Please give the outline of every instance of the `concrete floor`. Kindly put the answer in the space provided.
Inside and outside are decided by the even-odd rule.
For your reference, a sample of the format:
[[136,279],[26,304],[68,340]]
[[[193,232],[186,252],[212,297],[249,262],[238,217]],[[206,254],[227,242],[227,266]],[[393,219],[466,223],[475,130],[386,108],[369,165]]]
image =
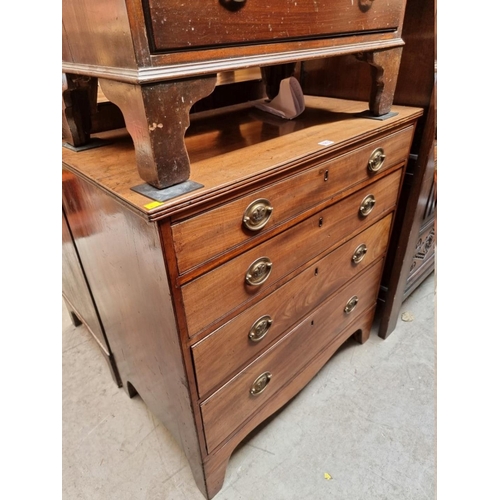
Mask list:
[[[383,342],[372,329],[370,339],[362,346],[350,339],[300,394],[247,438],[230,458],[224,485],[216,500],[420,500],[436,498],[436,382],[435,285],[433,274],[404,303],[401,312],[410,312],[414,318],[411,322],[398,321],[397,329]],[[84,326],[74,328],[63,303],[63,485],[63,499],[118,500],[200,500],[204,498],[197,488],[185,457],[169,433],[150,412],[139,397],[130,400],[123,390],[116,387],[96,344]]]

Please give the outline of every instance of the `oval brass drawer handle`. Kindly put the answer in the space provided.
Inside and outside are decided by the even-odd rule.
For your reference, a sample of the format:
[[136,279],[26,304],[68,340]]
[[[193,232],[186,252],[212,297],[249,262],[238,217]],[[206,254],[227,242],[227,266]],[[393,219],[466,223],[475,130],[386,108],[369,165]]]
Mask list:
[[245,280],[247,284],[254,286],[260,285],[267,280],[271,273],[272,268],[272,264],[271,260],[267,257],[261,257],[254,261],[249,267],[246,273]]
[[262,229],[270,219],[273,209],[268,199],[261,198],[253,201],[245,210],[243,217],[243,223],[246,228],[252,231],[256,231]]
[[355,295],[349,299],[344,309],[344,311],[346,314],[350,314],[355,308],[357,305],[359,300],[357,296]]
[[249,333],[248,337],[254,342],[258,342],[264,338],[269,331],[273,322],[272,318],[268,315],[264,315],[255,321],[252,326]]
[[362,261],[366,254],[368,249],[366,245],[367,244],[360,244],[355,250],[352,257],[352,261],[356,264],[360,263]]
[[359,208],[359,211],[362,216],[365,217],[372,211],[375,205],[376,201],[374,195],[370,194],[371,195],[368,195],[363,199]]
[[382,167],[384,163],[386,156],[384,152],[383,148],[379,147],[372,152],[369,159],[368,164],[368,169],[372,172],[378,172]]
[[269,383],[272,376],[271,372],[266,371],[257,377],[253,383],[250,390],[250,395],[256,396],[260,394],[265,390]]

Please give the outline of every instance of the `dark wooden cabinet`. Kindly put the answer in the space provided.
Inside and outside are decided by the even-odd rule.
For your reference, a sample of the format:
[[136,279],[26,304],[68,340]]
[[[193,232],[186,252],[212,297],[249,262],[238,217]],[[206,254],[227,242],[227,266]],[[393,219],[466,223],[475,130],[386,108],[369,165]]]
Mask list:
[[[112,377],[116,384],[121,388],[121,380],[102,325],[101,320],[85,275],[67,218],[63,207],[62,216],[62,295],[74,326],[84,324],[95,340],[108,365]],[[68,176],[63,175],[63,190],[68,190],[64,183]]]
[[160,189],[187,181],[190,177],[190,161],[183,138],[189,125],[189,113],[194,104],[212,93],[221,80],[221,74],[249,68],[261,68],[266,79],[273,80],[276,74],[283,76],[283,67],[304,60],[311,60],[345,54],[356,54],[369,65],[371,86],[370,109],[374,116],[386,115],[390,111],[399,68],[403,43],[401,33],[406,0],[389,0],[382,2],[367,0],[320,0],[313,2],[306,0],[280,0],[274,3],[233,0],[212,0],[181,3],[175,0],[110,0],[103,2],[96,0],[64,0],[62,4],[63,37],[63,127],[65,140],[72,147],[87,147],[91,141],[92,117],[96,115],[97,78],[106,97],[120,109],[135,146],[137,168],[142,181]]
[[[380,304],[380,336],[386,338],[395,328],[402,302],[434,269],[434,254],[436,212],[435,153],[437,145],[436,104],[436,6],[434,1],[407,0],[402,36],[405,43],[394,96],[394,104],[423,107],[424,114],[418,121],[403,185],[402,194],[379,296]],[[352,55],[322,60],[303,62],[301,69],[301,81],[305,91],[319,95],[351,99],[368,99],[371,90],[368,84],[369,70]]]
[[306,96],[306,111],[290,123],[248,106],[192,116],[185,140],[194,178],[203,185],[198,189],[158,203],[131,189],[142,181],[137,171],[134,144],[124,130],[104,134],[111,144],[77,153],[63,147],[63,200],[70,227],[124,385],[131,396],[138,392],[148,407],[173,434],[186,455],[200,490],[210,499],[220,490],[231,453],[247,434],[300,391],[350,335],[364,343],[369,334],[406,165],[420,109],[394,106],[397,115],[382,121],[362,116],[368,105],[362,102]]

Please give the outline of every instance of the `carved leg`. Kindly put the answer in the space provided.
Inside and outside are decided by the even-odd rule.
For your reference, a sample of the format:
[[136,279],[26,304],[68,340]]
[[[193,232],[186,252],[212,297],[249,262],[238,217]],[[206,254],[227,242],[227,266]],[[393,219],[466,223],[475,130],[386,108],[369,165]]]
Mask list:
[[100,80],[101,89],[108,99],[119,107],[124,115],[125,123],[134,143],[139,174],[144,181],[159,189],[165,188],[188,180],[190,175],[190,164],[183,137],[189,125],[189,112],[194,103],[210,94],[215,87],[216,75],[196,79],[165,82],[141,85],[109,80]]
[[358,55],[358,59],[368,63],[371,67],[372,81],[370,100],[369,107],[372,114],[376,116],[381,116],[390,112],[393,101],[398,75],[402,52],[402,47],[398,47],[392,49],[376,52],[363,53]]
[[97,104],[97,79],[87,76],[68,74],[63,74],[63,90],[62,95],[63,107],[63,139],[68,143],[75,147],[81,146],[89,142],[92,125],[91,115],[96,112]]

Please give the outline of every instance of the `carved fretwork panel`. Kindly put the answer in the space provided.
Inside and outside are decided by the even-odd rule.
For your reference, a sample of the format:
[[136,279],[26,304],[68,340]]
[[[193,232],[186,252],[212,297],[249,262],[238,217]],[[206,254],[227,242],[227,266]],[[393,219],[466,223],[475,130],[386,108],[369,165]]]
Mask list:
[[417,242],[413,259],[411,266],[407,283],[407,293],[422,277],[422,275],[428,273],[429,266],[434,267],[435,243],[435,225],[434,220],[430,219],[430,224],[426,224],[423,228]]

